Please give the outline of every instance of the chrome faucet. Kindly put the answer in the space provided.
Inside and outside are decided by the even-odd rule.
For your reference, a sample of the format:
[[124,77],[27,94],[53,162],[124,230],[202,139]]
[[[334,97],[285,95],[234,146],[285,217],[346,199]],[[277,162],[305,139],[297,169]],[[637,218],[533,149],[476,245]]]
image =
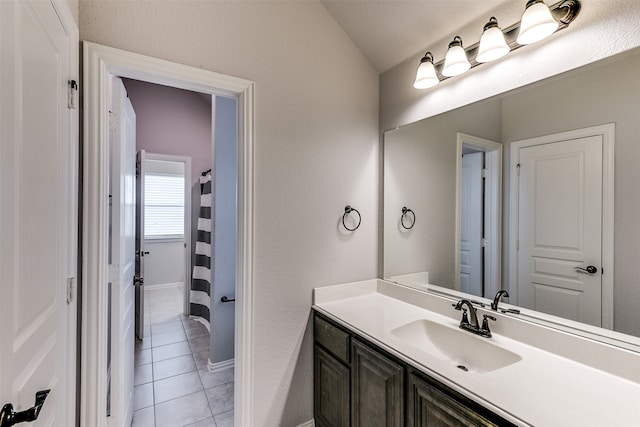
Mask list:
[[[487,338],[491,337],[491,332],[489,326],[489,320],[496,321],[496,318],[490,315],[484,314],[483,317],[483,322],[481,326],[478,322],[476,310],[468,299],[461,299],[454,306],[456,310],[462,310],[463,312],[459,327],[462,329]],[[471,323],[467,314],[467,309],[463,306],[466,305],[469,309],[469,315],[471,319]]]
[[509,297],[509,293],[505,290],[499,290],[496,294],[493,301],[491,305],[491,309],[494,311],[498,311],[498,305],[500,301],[503,296],[507,298]]

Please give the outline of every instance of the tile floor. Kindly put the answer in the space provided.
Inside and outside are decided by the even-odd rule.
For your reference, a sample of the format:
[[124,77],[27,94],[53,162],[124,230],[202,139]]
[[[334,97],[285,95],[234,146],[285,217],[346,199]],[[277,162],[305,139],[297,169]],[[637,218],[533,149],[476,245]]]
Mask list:
[[134,405],[133,427],[225,427],[234,425],[234,382],[234,371],[232,367],[212,374],[207,368],[209,349],[209,333],[203,325],[182,315],[183,294],[181,289],[146,290],[145,295],[145,339],[141,342],[136,340],[135,352]]

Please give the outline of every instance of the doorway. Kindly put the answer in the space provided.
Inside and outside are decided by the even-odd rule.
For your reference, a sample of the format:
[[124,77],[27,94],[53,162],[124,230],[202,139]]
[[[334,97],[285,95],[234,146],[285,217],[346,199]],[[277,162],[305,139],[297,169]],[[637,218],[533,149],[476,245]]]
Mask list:
[[[137,340],[134,391],[134,425],[161,425],[171,419],[207,420],[221,424],[233,419],[233,399],[234,303],[218,304],[211,300],[227,295],[231,299],[235,298],[235,250],[229,254],[224,251],[226,239],[235,242],[236,194],[237,108],[235,100],[131,79],[123,80],[136,113],[139,183],[141,200],[137,208],[140,225],[138,235],[139,270],[137,289],[144,290],[144,297],[137,300],[144,309],[144,329]],[[233,271],[227,283],[217,274],[225,270]],[[194,408],[188,402],[199,399],[205,403]],[[186,262],[186,254],[192,255],[193,265]],[[223,166],[234,172],[228,177]],[[210,334],[210,321],[217,327]],[[226,363],[223,370],[216,362],[222,362]],[[191,395],[187,403],[181,398]],[[231,194],[231,200],[224,199],[226,194]],[[216,264],[223,256],[225,263]],[[217,340],[223,335],[227,341]]]
[[191,197],[189,180],[185,178],[191,175],[191,157],[150,153],[143,149],[139,149],[136,162],[137,176],[136,233],[136,336],[140,340],[150,336],[149,326],[153,323],[163,323],[174,321],[189,312],[187,303],[189,294],[191,247]]
[[456,290],[483,297],[490,297],[501,288],[501,225],[502,195],[502,144],[462,133],[457,133],[457,153],[456,242]]
[[516,294],[519,305],[545,313],[598,326],[611,328],[613,316],[613,166],[614,124],[559,133],[512,143],[511,168],[510,281],[510,293]]
[[252,312],[250,297],[252,282],[252,192],[253,188],[252,153],[252,120],[253,86],[251,82],[89,43],[84,43],[85,109],[84,141],[85,147],[85,178],[84,182],[85,230],[83,238],[83,263],[87,306],[96,308],[83,310],[83,344],[82,387],[86,397],[82,403],[82,425],[106,426],[106,362],[104,345],[107,334],[106,317],[108,310],[105,285],[108,281],[108,264],[103,256],[108,242],[108,224],[105,217],[107,189],[104,185],[108,172],[107,115],[107,94],[104,89],[110,74],[210,94],[236,98],[239,112],[236,179],[238,183],[237,192],[238,207],[236,221],[237,265],[235,279],[236,299],[235,322],[235,382],[237,386],[234,393],[236,422],[250,425],[251,329],[249,320]]

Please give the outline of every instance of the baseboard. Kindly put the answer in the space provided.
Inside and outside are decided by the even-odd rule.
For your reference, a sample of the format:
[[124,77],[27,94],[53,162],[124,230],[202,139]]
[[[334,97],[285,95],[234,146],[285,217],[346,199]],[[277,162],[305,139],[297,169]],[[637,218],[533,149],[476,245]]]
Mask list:
[[228,360],[220,362],[212,363],[209,359],[207,366],[208,370],[211,372],[216,372],[233,367],[234,367],[235,363],[234,359],[228,359]]
[[312,419],[308,421],[297,426],[298,427],[314,427],[315,425],[314,419]]
[[144,286],[145,291],[149,291],[165,289],[180,288],[184,287],[183,286],[183,282],[174,282],[170,283],[167,283],[150,285],[148,284]]

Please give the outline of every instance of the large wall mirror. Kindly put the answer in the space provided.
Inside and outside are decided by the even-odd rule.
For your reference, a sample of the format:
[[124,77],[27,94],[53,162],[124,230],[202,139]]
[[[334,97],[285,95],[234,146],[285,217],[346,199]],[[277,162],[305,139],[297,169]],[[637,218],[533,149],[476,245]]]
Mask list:
[[640,134],[640,48],[551,78],[384,133],[384,213],[383,275],[386,279],[455,296],[470,294],[485,302],[501,288],[510,291],[509,305],[522,307],[521,314],[546,320],[564,318],[571,325],[585,324],[585,330],[612,329],[639,344],[640,329]]

